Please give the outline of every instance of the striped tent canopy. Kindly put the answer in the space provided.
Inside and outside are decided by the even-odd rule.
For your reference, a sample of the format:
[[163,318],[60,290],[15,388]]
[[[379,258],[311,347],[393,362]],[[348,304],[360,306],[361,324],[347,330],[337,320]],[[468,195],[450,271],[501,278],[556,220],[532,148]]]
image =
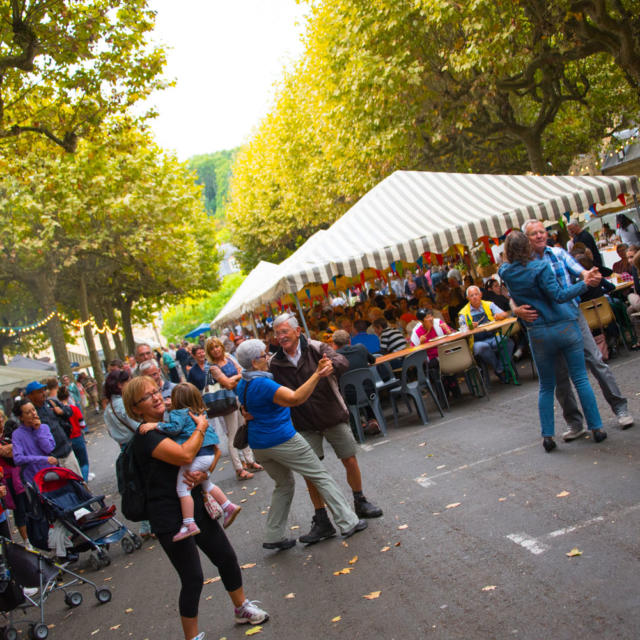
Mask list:
[[471,246],[482,236],[500,237],[510,229],[519,228],[528,218],[556,221],[566,212],[587,211],[591,205],[612,202],[621,194],[639,194],[638,179],[634,176],[535,176],[464,174],[408,171],[397,171],[373,188],[314,242],[314,246],[307,248],[306,243],[282,265],[277,283],[264,294],[277,295],[299,291],[308,282],[327,283],[335,275],[356,276],[366,268],[385,269],[394,261],[415,262],[424,252],[443,253],[456,244]]
[[[366,269],[385,270],[398,260],[413,264],[425,252],[442,254],[455,245],[473,246],[478,239],[485,236],[497,238],[531,218],[556,222],[567,212],[576,213],[587,211],[591,205],[614,202],[620,194],[639,194],[638,179],[634,176],[535,176],[464,174],[408,171],[397,171],[378,184],[328,229],[316,232],[293,254],[274,269],[250,295],[243,295],[238,307],[243,313],[287,295],[302,291],[311,284],[329,283],[336,275],[355,279]],[[214,322],[221,322],[222,311]]]
[[260,261],[256,267],[250,272],[242,283],[236,290],[215,318],[211,323],[211,328],[229,321],[234,320],[242,315],[246,311],[245,303],[257,298],[261,292],[270,282],[274,277],[279,268],[276,264],[265,261]]

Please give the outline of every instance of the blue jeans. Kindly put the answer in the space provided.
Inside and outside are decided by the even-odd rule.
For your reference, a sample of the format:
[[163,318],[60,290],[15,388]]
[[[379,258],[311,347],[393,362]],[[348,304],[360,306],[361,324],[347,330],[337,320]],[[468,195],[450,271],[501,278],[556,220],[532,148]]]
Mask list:
[[80,467],[83,478],[85,482],[88,480],[89,466],[89,462],[88,455],[84,438],[82,434],[78,436],[70,439],[73,451]]
[[532,352],[539,375],[539,412],[543,437],[554,436],[554,392],[556,384],[555,370],[556,360],[562,357],[566,360],[570,376],[578,393],[589,430],[602,428],[602,423],[594,394],[587,376],[582,336],[577,320],[533,327],[529,327],[529,338]]
[[[495,336],[484,340],[475,340],[473,346],[473,352],[477,359],[492,367],[497,374],[504,373],[504,367],[498,351],[499,347]],[[506,347],[509,360],[513,357],[514,344],[511,339],[507,339]]]

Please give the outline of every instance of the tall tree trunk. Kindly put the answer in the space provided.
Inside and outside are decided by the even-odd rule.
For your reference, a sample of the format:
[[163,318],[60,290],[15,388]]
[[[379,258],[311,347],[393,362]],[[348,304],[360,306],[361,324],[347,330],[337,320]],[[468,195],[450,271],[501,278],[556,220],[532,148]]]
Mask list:
[[0,346],[0,365],[2,366],[6,366],[7,363],[5,358],[4,351],[4,347],[1,343]]
[[[92,294],[89,298],[90,308],[93,315],[98,326],[103,328],[105,325],[105,317],[101,307],[95,297]],[[99,332],[99,338],[103,352],[103,358],[106,365],[113,359],[112,349],[108,339],[108,333],[106,330],[102,332]]]
[[[95,347],[95,342],[92,330],[90,324],[86,324],[83,328],[85,338],[95,378],[98,385],[98,390],[101,395],[104,384],[104,379],[101,364],[98,353]],[[89,314],[86,281],[82,273],[80,285],[80,315],[83,323],[87,322],[90,318]]]
[[57,307],[53,291],[53,285],[45,275],[33,282],[32,291],[36,294],[38,301],[41,305],[46,315],[54,314],[47,324],[47,329],[54,354],[58,375],[72,375],[69,357],[61,321],[57,313]]
[[119,309],[121,313],[123,333],[128,356],[135,354],[135,342],[132,329],[131,318],[132,300],[127,298],[123,298],[119,306]]
[[[115,346],[115,349],[119,359],[125,361],[125,349],[119,331],[112,334]],[[112,328],[117,326],[117,320],[115,311],[111,305],[108,303],[104,305],[104,310],[109,324]]]
[[548,167],[544,161],[543,155],[541,135],[533,131],[528,131],[526,135],[520,135],[525,145],[530,163],[531,169],[535,174],[543,175],[548,173]]

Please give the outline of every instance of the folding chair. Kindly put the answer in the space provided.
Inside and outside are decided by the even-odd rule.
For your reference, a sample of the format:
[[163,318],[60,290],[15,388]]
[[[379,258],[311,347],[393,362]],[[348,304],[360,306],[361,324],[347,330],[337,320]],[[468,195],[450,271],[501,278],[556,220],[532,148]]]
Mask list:
[[[349,411],[353,419],[360,443],[364,443],[365,439],[360,420],[359,410],[364,407],[370,407],[384,436],[387,436],[386,422],[382,413],[376,387],[375,378],[372,370],[368,368],[361,368],[348,371],[339,378],[340,390]],[[371,383],[368,389],[365,389],[365,380]]]
[[615,323],[620,335],[623,345],[628,353],[629,349],[622,330],[618,323],[608,300],[604,295],[597,298],[580,303],[580,308],[586,320],[588,325],[591,330],[599,329],[604,336],[604,329],[611,324]]
[[466,339],[462,339],[447,343],[438,345],[438,357],[440,364],[441,375],[457,375],[463,372],[468,387],[471,393],[477,396],[484,395],[489,400],[489,394],[482,375],[473,357],[472,352]]

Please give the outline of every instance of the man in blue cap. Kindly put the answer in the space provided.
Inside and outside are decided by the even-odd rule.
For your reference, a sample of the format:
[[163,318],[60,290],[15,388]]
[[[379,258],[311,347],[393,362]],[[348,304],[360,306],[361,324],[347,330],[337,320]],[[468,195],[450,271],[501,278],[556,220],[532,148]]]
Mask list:
[[69,436],[62,427],[59,416],[71,417],[72,413],[70,407],[66,406],[59,407],[47,400],[45,392],[46,386],[37,381],[32,381],[26,386],[25,393],[36,409],[41,422],[48,425],[56,445],[50,455],[56,458],[59,466],[67,468],[81,476],[81,470],[73,453]]

